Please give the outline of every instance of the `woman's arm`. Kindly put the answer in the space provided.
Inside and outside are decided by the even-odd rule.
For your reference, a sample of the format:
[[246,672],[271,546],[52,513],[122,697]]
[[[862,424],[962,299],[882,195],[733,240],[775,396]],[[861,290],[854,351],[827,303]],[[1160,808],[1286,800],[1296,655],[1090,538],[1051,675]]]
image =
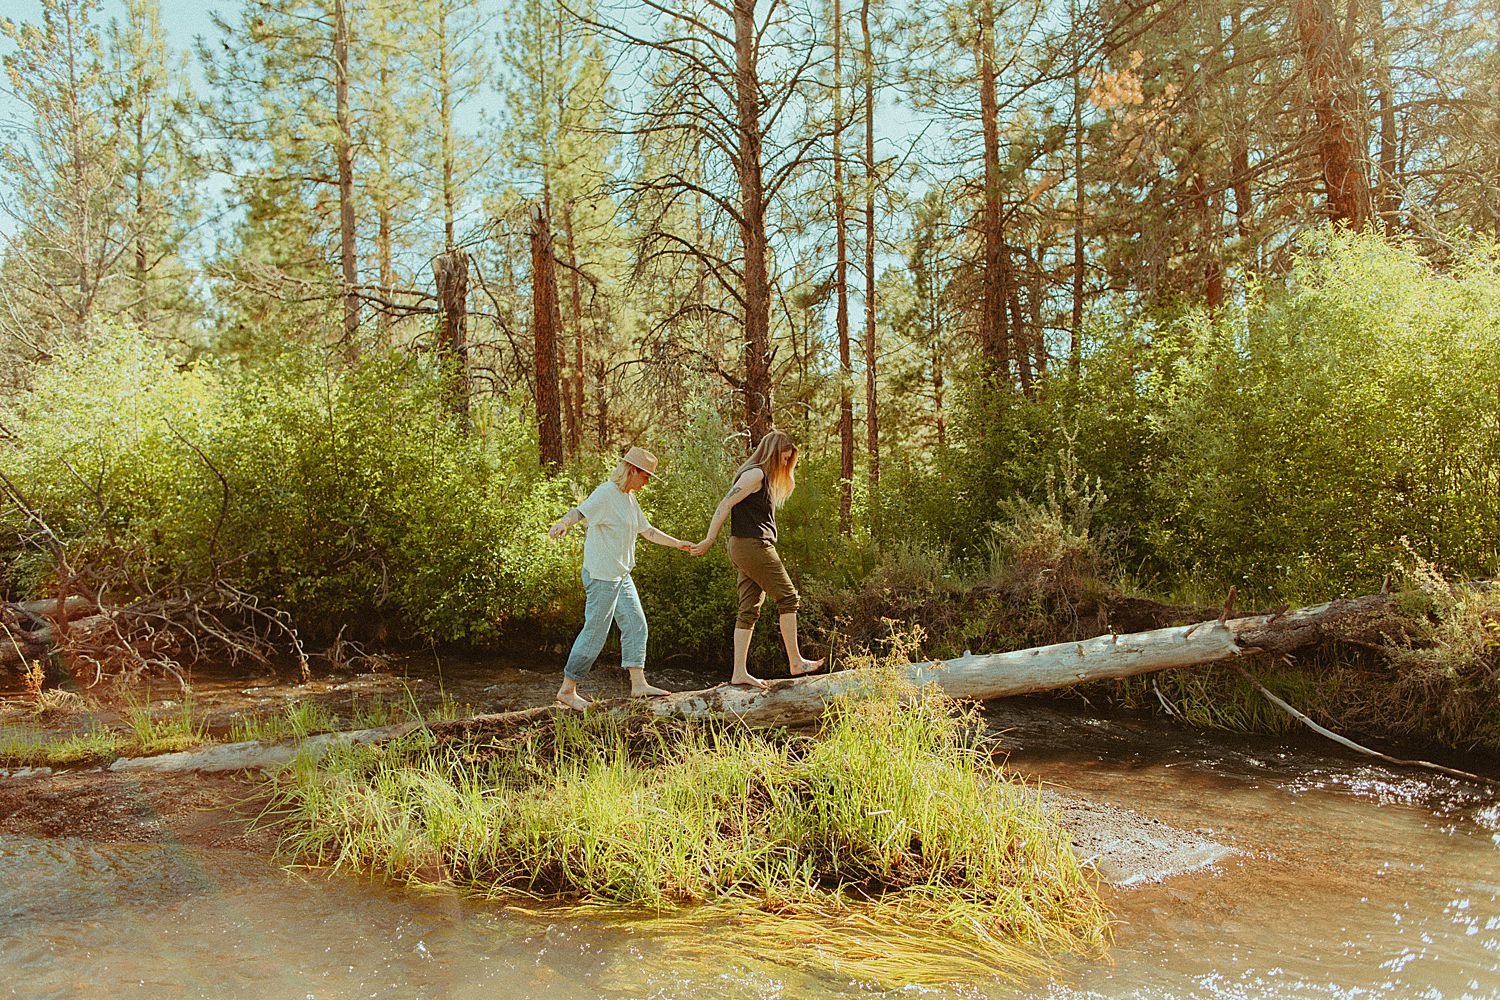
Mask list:
[[692,543],[678,539],[649,525],[640,532],[640,536],[656,544],[686,552],[692,549]]
[[551,538],[555,539],[563,537],[572,525],[585,520],[585,516],[578,507],[574,507],[550,527],[548,533]]
[[690,549],[694,555],[701,555],[711,547],[734,506],[757,491],[763,482],[764,474],[760,468],[750,468],[739,476],[728,493],[718,504],[704,539]]

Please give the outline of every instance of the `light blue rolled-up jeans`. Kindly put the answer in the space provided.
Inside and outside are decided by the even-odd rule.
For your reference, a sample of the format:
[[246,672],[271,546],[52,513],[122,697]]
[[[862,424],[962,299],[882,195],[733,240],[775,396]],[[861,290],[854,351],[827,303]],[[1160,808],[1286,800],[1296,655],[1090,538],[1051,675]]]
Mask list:
[[585,589],[585,607],[584,624],[573,645],[564,670],[565,677],[577,681],[587,675],[604,646],[612,622],[618,625],[621,637],[622,667],[626,669],[644,667],[648,632],[646,618],[633,580],[628,574],[618,580],[595,580],[585,569],[580,573]]

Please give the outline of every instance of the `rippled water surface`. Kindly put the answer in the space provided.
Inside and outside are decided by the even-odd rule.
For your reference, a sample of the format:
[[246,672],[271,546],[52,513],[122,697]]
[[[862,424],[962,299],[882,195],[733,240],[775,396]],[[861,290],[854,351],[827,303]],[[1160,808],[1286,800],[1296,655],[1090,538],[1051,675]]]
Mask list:
[[[1018,990],[995,982],[897,991],[900,996],[1201,997],[1500,997],[1500,792],[1335,755],[1318,744],[1201,736],[1142,720],[1093,721],[1078,713],[1019,701],[991,709],[992,724],[1009,732],[1012,767],[1067,792],[1136,810],[1233,847],[1237,853],[1206,872],[1106,892],[1119,923],[1111,962],[1065,964],[1055,980]],[[710,932],[665,934],[650,922],[606,922],[559,911],[525,914],[439,895],[417,895],[355,879],[285,871],[260,857],[170,845],[130,846],[3,836],[0,840],[0,995],[23,997],[459,997],[800,997],[871,992],[832,974],[789,967]]]

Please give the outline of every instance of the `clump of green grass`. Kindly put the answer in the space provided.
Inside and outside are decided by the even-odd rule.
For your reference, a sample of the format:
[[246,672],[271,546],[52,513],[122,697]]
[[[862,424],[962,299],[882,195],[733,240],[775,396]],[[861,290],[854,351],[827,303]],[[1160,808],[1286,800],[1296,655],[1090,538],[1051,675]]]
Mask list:
[[380,728],[408,720],[408,715],[401,704],[387,701],[383,696],[377,694],[367,700],[362,701],[356,696],[351,700],[350,713],[350,728],[356,730]]
[[311,734],[332,731],[341,728],[338,718],[315,702],[299,701],[288,703],[276,712],[244,716],[232,722],[228,736],[228,742],[275,742],[289,740],[300,740]]
[[207,741],[206,725],[198,718],[191,695],[185,695],[170,711],[154,713],[148,700],[128,699],[125,721],[133,745],[132,751],[145,755],[178,752],[198,746]]
[[861,696],[833,705],[814,736],[636,715],[568,714],[513,732],[448,743],[421,731],[384,746],[339,747],[320,763],[304,757],[284,775],[278,798],[289,823],[285,848],[316,863],[356,869],[415,883],[437,883],[504,900],[543,899],[651,910],[684,919],[733,919],[739,935],[793,945],[798,960],[822,958],[842,970],[879,981],[967,979],[982,972],[1034,973],[1045,954],[1061,950],[1100,954],[1108,940],[1108,916],[1059,823],[1032,788],[1001,773],[975,741],[978,716],[934,691],[915,691],[892,671],[869,669]]
[[0,734],[0,764],[11,766],[66,766],[111,760],[118,756],[127,742],[123,735],[103,727],[95,727],[84,733],[58,737],[30,729],[8,729]]

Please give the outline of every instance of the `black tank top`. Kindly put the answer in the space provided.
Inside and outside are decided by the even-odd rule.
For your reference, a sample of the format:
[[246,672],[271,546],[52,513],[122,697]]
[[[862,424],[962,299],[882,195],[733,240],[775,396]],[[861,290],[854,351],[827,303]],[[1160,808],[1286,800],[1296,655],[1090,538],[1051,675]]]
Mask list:
[[735,537],[761,539],[774,544],[777,540],[777,531],[768,478],[763,476],[762,487],[731,508],[731,535]]

